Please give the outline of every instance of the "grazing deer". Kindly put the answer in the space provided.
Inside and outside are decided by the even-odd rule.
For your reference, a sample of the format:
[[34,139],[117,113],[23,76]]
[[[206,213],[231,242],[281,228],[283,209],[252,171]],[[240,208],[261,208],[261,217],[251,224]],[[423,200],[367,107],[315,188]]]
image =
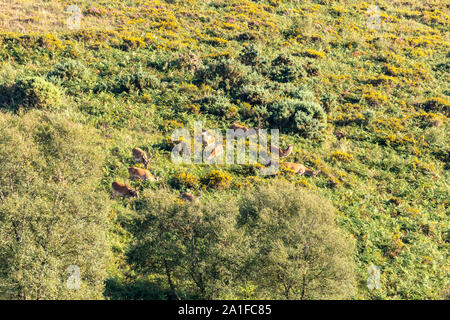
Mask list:
[[143,164],[146,170],[150,161],[148,158],[146,152],[139,148],[135,148],[132,150],[133,160]]
[[239,130],[240,129],[244,131],[245,132],[247,132],[249,130],[247,126],[241,125],[237,123],[233,123],[230,127],[229,129],[235,130]]
[[196,197],[191,194],[192,193],[185,192],[181,197],[182,200],[186,202],[198,202],[200,200],[201,196],[201,195]]
[[258,126],[257,130],[251,130],[247,127],[243,125],[241,125],[237,123],[233,123],[230,127],[229,129],[231,129],[235,131],[240,130],[241,130],[246,134],[243,136],[249,136],[257,134],[259,134],[260,126]]
[[293,145],[290,145],[285,149],[284,150],[275,146],[272,145],[271,148],[271,152],[274,153],[278,153],[280,159],[288,157],[292,152],[293,150]]
[[136,190],[134,190],[129,186],[123,183],[117,182],[113,182],[112,185],[113,195],[116,195],[122,197],[129,198],[134,197],[139,198],[139,192]]
[[207,161],[209,162],[210,161],[216,157],[221,156],[223,153],[224,149],[222,144],[217,144],[219,145],[215,146],[211,153],[206,160]]
[[202,130],[202,140],[203,146],[207,146],[210,145],[215,142],[215,137],[210,133],[207,130],[203,129]]
[[130,167],[128,170],[130,178],[130,180],[134,180],[138,179],[146,181],[148,180],[152,181],[156,181],[160,180],[158,178],[153,176],[148,170],[134,167]]
[[284,166],[284,167],[293,171],[294,171],[295,174],[303,175],[304,174],[308,176],[313,176],[313,177],[317,176],[318,172],[312,171],[314,170],[309,169],[302,164],[293,163],[289,162],[285,162],[280,164]]

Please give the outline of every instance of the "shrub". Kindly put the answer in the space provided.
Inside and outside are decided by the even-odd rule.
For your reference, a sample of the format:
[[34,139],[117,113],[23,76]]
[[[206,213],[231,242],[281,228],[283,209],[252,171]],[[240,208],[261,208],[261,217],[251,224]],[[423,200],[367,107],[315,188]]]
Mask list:
[[331,154],[331,157],[334,162],[335,161],[349,162],[353,161],[353,156],[354,155],[350,154],[340,151],[336,151]]
[[239,55],[239,60],[245,65],[251,66],[253,67],[259,65],[260,65],[264,62],[262,57],[261,56],[261,55],[254,44],[252,44],[248,46],[244,46],[242,50]]
[[116,78],[113,90],[111,90],[115,93],[129,92],[136,91],[142,91],[147,88],[154,89],[158,88],[160,84],[160,80],[154,75],[148,72],[142,70],[138,70],[138,71],[126,74]]
[[217,89],[221,89],[228,93],[232,94],[243,85],[248,82],[247,76],[251,71],[250,67],[243,65],[238,61],[222,56],[218,58],[203,61],[203,66],[196,70],[195,75],[195,82],[198,84],[205,84]]
[[274,102],[268,105],[268,109],[269,119],[272,124],[298,132],[305,138],[315,138],[319,137],[322,131],[326,126],[326,115],[321,105],[315,101],[314,96],[312,92],[304,89],[302,89],[294,94],[292,95],[297,98],[289,98]]
[[206,186],[215,189],[225,189],[229,187],[231,182],[231,176],[226,173],[216,170],[212,170],[212,171],[203,177],[202,176],[201,182]]
[[176,62],[178,66],[179,67],[184,70],[186,69],[190,71],[194,72],[198,69],[201,64],[201,61],[199,53],[196,53],[189,51],[187,52],[180,53],[176,61]]
[[320,59],[322,59],[326,57],[325,53],[311,49],[307,49],[298,52],[299,55],[311,58]]
[[173,176],[172,183],[176,188],[191,188],[195,189],[199,187],[200,182],[197,176],[184,172],[180,172]]
[[68,60],[70,61],[59,63],[57,64],[54,69],[47,74],[47,78],[51,78],[54,77],[66,81],[83,78],[86,71],[84,64],[76,60]]
[[446,115],[446,116],[450,116],[450,102],[443,98],[437,97],[433,97],[428,99],[428,100],[421,104],[418,104],[426,111],[438,111]]
[[295,81],[305,76],[305,72],[301,65],[295,60],[290,56],[286,54],[281,54],[271,62],[271,66],[270,75],[271,79],[275,81],[285,83]]
[[225,116],[229,110],[233,105],[232,105],[227,97],[223,95],[215,95],[213,96],[209,96],[195,101],[195,103],[199,103],[201,106],[201,110],[207,113],[218,116]]
[[16,82],[12,89],[12,103],[27,108],[48,109],[61,106],[62,102],[62,94],[59,88],[50,82],[41,77],[27,77],[29,78],[22,79]]
[[252,105],[265,105],[269,103],[274,100],[273,96],[269,90],[265,88],[263,84],[248,84],[239,89],[237,93],[237,97],[242,101],[250,103]]
[[354,243],[353,239],[345,235],[335,223],[335,210],[329,202],[309,192],[304,188],[280,179],[276,179],[268,185],[259,185],[247,191],[240,201],[239,225],[246,231],[251,241],[250,246],[255,248],[254,256],[248,259],[253,262],[248,272],[257,286],[258,293],[267,299],[334,299],[351,298],[355,288],[355,266],[353,261]]

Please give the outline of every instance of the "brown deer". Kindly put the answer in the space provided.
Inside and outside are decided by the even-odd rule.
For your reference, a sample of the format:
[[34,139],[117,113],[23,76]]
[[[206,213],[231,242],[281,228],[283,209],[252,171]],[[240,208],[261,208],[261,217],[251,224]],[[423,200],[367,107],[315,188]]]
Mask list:
[[257,134],[259,134],[259,131],[261,127],[259,125],[256,131],[255,130],[251,130],[247,127],[243,125],[237,123],[233,123],[230,127],[229,129],[231,129],[235,131],[237,130],[241,130],[243,131],[245,135],[244,135],[245,137]]
[[123,183],[121,183],[116,181],[112,183],[113,196],[114,195],[116,195],[121,197],[130,198],[134,197],[139,198],[139,193],[138,191],[133,189],[129,186]]
[[210,145],[215,142],[215,138],[211,133],[204,129],[202,129],[202,140],[203,146],[207,146]]
[[206,160],[207,161],[209,162],[210,161],[216,157],[218,157],[222,155],[224,150],[222,144],[217,144],[219,145],[215,146],[211,153]]
[[293,150],[293,145],[290,145],[285,149],[284,150],[280,148],[273,145],[271,147],[271,152],[274,153],[278,153],[280,159],[288,157],[292,152]]
[[245,132],[247,132],[249,130],[247,126],[241,125],[237,123],[233,123],[230,127],[229,129],[237,130],[241,129],[242,130]]
[[194,196],[190,193],[189,192],[185,192],[181,197],[182,200],[186,202],[198,202],[200,200],[201,196],[202,195],[195,197],[197,196]]
[[286,168],[292,170],[296,174],[302,175],[313,176],[313,177],[317,176],[318,172],[312,171],[314,170],[309,169],[302,164],[300,164],[289,162],[280,163]]
[[153,176],[148,170],[134,167],[130,167],[128,170],[130,178],[130,180],[142,180],[146,181],[148,180],[152,181],[156,181],[160,180],[158,178]]
[[132,151],[132,153],[134,161],[138,162],[143,164],[146,170],[150,161],[148,158],[146,153],[142,149],[135,147]]

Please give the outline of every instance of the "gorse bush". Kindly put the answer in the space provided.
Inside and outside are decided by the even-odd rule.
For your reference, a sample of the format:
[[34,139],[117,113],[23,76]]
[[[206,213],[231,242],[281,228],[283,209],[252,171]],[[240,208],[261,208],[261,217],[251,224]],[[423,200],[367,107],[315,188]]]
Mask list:
[[29,77],[17,81],[12,87],[10,91],[10,102],[13,106],[26,108],[47,109],[62,107],[62,98],[63,96],[61,90],[54,84],[41,77]]
[[262,296],[271,299],[340,299],[353,297],[355,287],[355,266],[353,260],[354,241],[348,236],[343,233],[335,221],[334,209],[330,203],[284,180],[277,179],[267,185],[259,185],[245,192],[240,202],[239,225],[244,229],[251,240],[250,246],[255,250],[252,254],[253,268],[248,271]]
[[237,89],[248,82],[248,74],[251,73],[251,68],[242,64],[238,61],[234,59],[226,57],[220,57],[215,59],[208,59],[202,63],[204,64],[195,72],[195,82],[199,84],[206,84],[216,89],[221,89],[230,94],[233,95]]
[[140,69],[136,71],[130,72],[120,75],[114,77],[112,81],[99,83],[94,89],[95,92],[99,92],[103,91],[115,93],[116,94],[137,92],[140,93],[148,89],[155,89],[159,88],[161,83],[159,79],[153,74],[147,71]]
[[213,170],[201,178],[201,182],[206,186],[215,189],[225,189],[229,187],[231,182],[231,176],[227,173],[216,170]]
[[244,46],[239,55],[239,60],[245,65],[249,66],[256,67],[255,69],[258,70],[263,71],[266,64],[267,63],[265,59],[261,54],[254,44],[249,44],[251,45]]
[[300,62],[295,59],[291,56],[286,54],[281,54],[271,62],[270,75],[271,79],[278,82],[286,83],[295,81],[305,76],[305,72],[300,63]]
[[310,91],[302,88],[293,95],[296,98],[288,98],[276,101],[268,105],[267,109],[269,120],[274,126],[278,126],[282,128],[287,128],[292,131],[300,133],[304,138],[315,138],[320,137],[321,133],[326,126],[326,115],[323,109],[319,103],[315,101],[313,93]]
[[59,79],[63,81],[68,81],[72,80],[81,79],[85,76],[87,69],[84,64],[77,60],[71,60],[59,63],[54,67],[55,68],[46,75],[50,79],[54,77]]
[[158,88],[160,84],[160,80],[154,75],[148,72],[142,70],[138,70],[138,71],[126,74],[117,78],[112,91],[115,93],[129,92],[134,91],[142,91],[146,89],[154,89]]
[[201,110],[209,114],[215,115],[218,116],[224,116],[227,112],[232,106],[231,102],[230,102],[229,98],[222,94],[217,94],[217,95],[205,97],[195,101],[196,103],[200,104],[201,108]]
[[263,84],[249,84],[242,86],[238,91],[236,96],[240,100],[251,104],[252,105],[266,105],[274,100],[274,97],[270,90],[266,88]]

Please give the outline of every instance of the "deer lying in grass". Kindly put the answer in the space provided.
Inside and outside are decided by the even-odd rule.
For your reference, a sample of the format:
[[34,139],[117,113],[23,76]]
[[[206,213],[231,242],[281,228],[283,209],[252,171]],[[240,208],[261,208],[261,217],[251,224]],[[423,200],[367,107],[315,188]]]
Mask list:
[[234,131],[238,130],[242,130],[247,138],[247,136],[249,136],[257,134],[259,134],[259,133],[261,126],[258,126],[257,130],[251,130],[247,127],[243,125],[236,123],[234,123],[228,128],[234,130]]
[[138,191],[133,189],[129,186],[123,183],[121,183],[116,181],[112,183],[113,196],[118,196],[126,198],[130,198],[134,197],[139,198],[139,193]]
[[132,153],[134,161],[141,163],[144,165],[144,166],[146,170],[150,161],[148,158],[147,154],[142,149],[138,148],[134,148],[132,151]]
[[230,127],[229,129],[235,130],[239,130],[240,129],[244,131],[245,132],[247,132],[249,130],[246,126],[235,123],[233,123]]
[[293,171],[294,171],[295,174],[310,176],[315,177],[319,173],[310,169],[309,169],[302,164],[293,163],[289,162],[285,162],[280,164],[284,166],[284,167]]
[[198,202],[200,200],[201,196],[202,195],[195,197],[197,196],[194,196],[190,193],[189,192],[185,192],[181,197],[182,200],[186,202]]
[[142,180],[146,181],[148,180],[153,181],[157,181],[160,179],[159,178],[152,175],[148,170],[134,167],[130,167],[128,170],[130,178],[130,180]]

